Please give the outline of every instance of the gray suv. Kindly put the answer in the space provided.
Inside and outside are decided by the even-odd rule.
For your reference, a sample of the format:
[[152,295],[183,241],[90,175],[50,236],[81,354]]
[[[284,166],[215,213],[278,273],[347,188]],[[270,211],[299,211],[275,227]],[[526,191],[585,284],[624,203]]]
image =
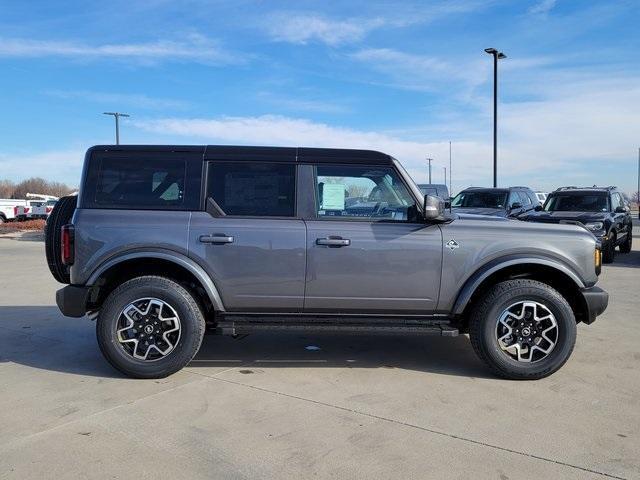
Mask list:
[[375,151],[333,149],[213,146],[96,146],[87,151],[79,196],[61,198],[48,221],[46,249],[49,266],[57,281],[69,284],[57,292],[57,304],[64,315],[75,317],[96,316],[98,344],[107,360],[120,371],[137,378],[160,378],[187,366],[198,350],[206,332],[236,335],[254,332],[273,331],[455,335],[468,332],[474,349],[497,375],[515,379],[537,379],[551,374],[566,362],[574,348],[577,322],[590,323],[607,308],[608,294],[596,286],[601,258],[593,234],[579,226],[513,222],[499,217],[447,214],[441,199],[423,195],[397,160]]

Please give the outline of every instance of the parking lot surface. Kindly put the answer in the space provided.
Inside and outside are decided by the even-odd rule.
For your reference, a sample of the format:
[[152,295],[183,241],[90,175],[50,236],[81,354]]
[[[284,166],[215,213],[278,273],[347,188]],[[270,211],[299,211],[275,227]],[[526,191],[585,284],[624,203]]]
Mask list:
[[599,285],[610,292],[609,309],[591,326],[579,325],[577,345],[569,362],[553,376],[533,383],[498,380],[473,354],[468,338],[264,334],[238,338],[207,336],[196,359],[184,370],[164,380],[131,380],[115,372],[101,356],[95,338],[95,324],[88,319],[62,318],[53,300],[58,285],[47,271],[42,241],[0,238],[0,478],[121,478],[126,479],[225,478],[364,478],[369,479],[476,478],[512,479],[535,478],[640,478],[640,229],[634,228],[634,252],[617,256],[615,264],[604,267]]

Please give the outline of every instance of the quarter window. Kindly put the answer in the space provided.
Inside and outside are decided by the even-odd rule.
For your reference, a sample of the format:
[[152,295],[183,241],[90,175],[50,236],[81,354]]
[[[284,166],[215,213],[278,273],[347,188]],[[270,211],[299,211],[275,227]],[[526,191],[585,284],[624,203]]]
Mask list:
[[186,161],[177,159],[152,159],[141,162],[130,159],[116,158],[106,158],[101,162],[95,197],[95,204],[105,207],[123,207],[123,206],[158,209],[172,209],[179,208],[183,205]]
[[290,217],[295,215],[295,165],[283,163],[249,162],[212,162],[209,167],[208,180],[208,196],[214,200],[227,215],[250,216],[272,216]]
[[316,166],[316,210],[319,218],[342,218],[399,221],[416,221],[418,209],[415,201],[394,169],[382,166]]

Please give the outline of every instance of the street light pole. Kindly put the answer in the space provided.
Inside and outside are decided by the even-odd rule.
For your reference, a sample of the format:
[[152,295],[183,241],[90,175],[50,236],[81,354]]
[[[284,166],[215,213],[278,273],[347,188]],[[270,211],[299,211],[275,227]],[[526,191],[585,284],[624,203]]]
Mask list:
[[493,82],[493,187],[497,188],[497,83],[498,60],[506,58],[505,54],[493,48],[486,48],[485,52],[493,56],[494,65],[493,71],[494,75]]
[[103,114],[108,115],[114,116],[115,120],[116,145],[119,145],[119,117],[130,117],[130,115],[125,113],[115,112],[103,112]]
[[432,170],[431,166],[432,160],[431,158],[427,158],[428,164],[429,182],[427,183],[431,184],[432,182]]
[[444,184],[446,187],[447,183],[447,167],[443,167],[444,173]]

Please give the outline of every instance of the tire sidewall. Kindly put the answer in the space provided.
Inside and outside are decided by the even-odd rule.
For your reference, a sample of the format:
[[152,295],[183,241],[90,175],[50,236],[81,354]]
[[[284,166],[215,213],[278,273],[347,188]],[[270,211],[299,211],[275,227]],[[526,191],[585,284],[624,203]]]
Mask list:
[[[486,311],[480,330],[481,340],[488,359],[498,370],[508,373],[510,377],[519,377],[523,378],[545,376],[559,369],[566,361],[572,352],[575,342],[577,329],[574,314],[566,302],[559,301],[553,294],[543,289],[535,287],[522,287],[512,291],[506,292],[499,296]],[[547,357],[536,362],[530,363],[520,362],[514,359],[501,349],[498,343],[496,333],[496,326],[501,313],[512,305],[522,301],[535,301],[545,306],[555,317],[558,327],[558,338],[555,347]]]
[[[165,377],[179,370],[188,364],[197,352],[201,344],[204,320],[197,304],[189,292],[177,283],[164,279],[163,282],[173,284],[170,288],[158,285],[157,279],[150,279],[147,285],[141,284],[127,285],[141,279],[135,279],[122,285],[109,296],[99,314],[96,325],[98,342],[103,353],[109,362],[116,368],[127,375],[138,378],[160,378]],[[157,298],[165,302],[173,308],[179,317],[181,330],[179,342],[168,355],[154,361],[146,361],[135,358],[128,354],[118,340],[116,331],[120,314],[125,306],[139,299],[151,297]]]

